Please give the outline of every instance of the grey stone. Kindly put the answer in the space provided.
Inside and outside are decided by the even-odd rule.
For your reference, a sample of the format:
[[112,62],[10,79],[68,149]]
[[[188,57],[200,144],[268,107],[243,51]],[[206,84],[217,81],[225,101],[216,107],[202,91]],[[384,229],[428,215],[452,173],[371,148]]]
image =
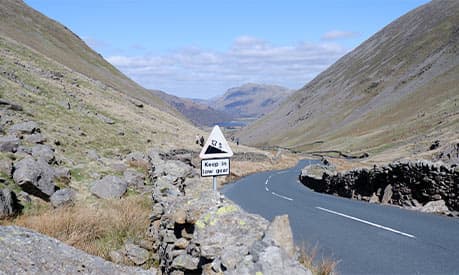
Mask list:
[[194,237],[193,241],[200,245],[201,255],[210,259],[214,259],[223,253],[225,248],[236,244],[243,244],[249,247],[256,241],[261,239],[268,225],[267,221],[258,216],[244,213],[236,206],[231,204],[227,204],[219,208],[211,210],[204,215],[196,222],[195,227]]
[[35,134],[29,135],[27,135],[24,139],[25,141],[31,143],[38,144],[42,144],[46,142],[47,140],[42,134],[38,133]]
[[153,220],[159,220],[163,214],[164,212],[164,207],[159,203],[155,203],[157,204],[154,204],[152,209],[152,213],[150,217]]
[[64,188],[66,189],[61,189],[57,191],[50,197],[50,201],[53,207],[58,208],[56,207],[61,207],[66,205],[70,205],[74,203],[76,195],[75,191],[69,188]]
[[283,215],[281,216],[276,216],[273,221],[269,226],[265,234],[265,239],[273,241],[277,245],[284,249],[291,258],[295,255],[295,247],[293,239],[293,236],[290,225],[288,215]]
[[103,122],[107,124],[111,125],[115,123],[112,119],[104,115],[98,113],[97,115],[96,113],[96,117]]
[[188,246],[189,242],[188,240],[184,238],[182,238],[178,239],[174,244],[174,247],[180,249],[184,249]]
[[87,154],[87,157],[91,160],[100,160],[100,157],[95,150],[88,150],[86,154]]
[[122,266],[107,261],[99,257],[93,256],[57,240],[35,232],[29,229],[13,226],[0,226],[0,260],[0,270],[5,271],[9,274],[146,274],[154,275],[157,271],[155,269],[145,270],[141,268]]
[[117,264],[124,264],[125,262],[125,254],[123,250],[116,250],[114,251],[110,251],[109,256],[111,261]]
[[393,193],[392,190],[392,186],[393,185],[389,184],[385,187],[383,197],[381,201],[381,203],[385,204],[389,203],[392,198]]
[[135,187],[143,187],[145,184],[145,178],[144,174],[135,170],[129,169],[125,171],[124,172],[123,177],[124,175],[124,180],[127,182],[128,186]]
[[0,219],[16,215],[21,209],[21,207],[19,203],[15,193],[9,189],[5,188],[0,190]]
[[54,162],[55,158],[54,149],[53,149],[48,145],[43,145],[39,144],[32,147],[32,156],[37,159],[41,159],[46,162],[49,163],[50,163]]
[[112,162],[111,161],[110,166],[113,170],[117,172],[124,173],[127,169],[128,168],[127,165],[122,162],[118,161],[114,161],[116,162]]
[[63,167],[58,167],[54,169],[54,179],[58,180],[58,181],[63,183],[68,184],[71,182],[71,173],[69,168]]
[[12,152],[12,153],[16,152],[20,143],[20,139],[16,137],[12,136],[4,136],[0,137],[0,152]]
[[48,201],[50,196],[55,192],[57,188],[54,184],[53,180],[54,174],[54,169],[47,163],[41,160],[35,160],[31,157],[27,157],[22,160],[14,164],[14,171],[13,178],[16,183],[26,192],[30,194],[41,198]]
[[238,263],[242,261],[244,257],[248,254],[248,247],[244,245],[231,245],[227,247],[225,247],[225,248],[221,255],[221,263],[225,268],[230,270],[235,269]]
[[129,243],[125,245],[125,249],[127,257],[135,264],[137,265],[141,265],[147,262],[149,258],[149,252],[145,249],[138,246],[137,245]]
[[99,181],[94,182],[90,189],[91,193],[100,198],[106,199],[117,198],[119,199],[127,190],[127,183],[123,180],[118,177],[114,176],[106,176]]
[[251,255],[246,256],[243,261],[238,264],[236,269],[232,270],[228,270],[225,274],[235,275],[242,274],[260,274],[275,275],[280,274],[303,275],[312,275],[311,271],[305,268],[288,256],[284,250],[276,246],[267,246],[259,253],[259,257],[256,259],[252,258]]
[[195,270],[198,268],[199,262],[199,258],[196,258],[186,254],[187,255],[180,255],[173,260],[172,264],[172,268],[178,269],[191,270]]
[[40,132],[40,130],[39,126],[36,122],[32,121],[27,121],[29,122],[26,122],[15,124],[9,128],[9,133],[16,134],[31,134],[35,133]]
[[12,161],[7,159],[1,159],[0,162],[0,173],[8,177],[10,177],[12,176],[13,166]]
[[379,198],[374,192],[373,195],[370,197],[369,202],[370,203],[379,203]]
[[421,212],[432,213],[440,213],[447,214],[450,212],[447,206],[446,205],[444,200],[437,200],[435,201],[431,201],[422,206],[420,210]]

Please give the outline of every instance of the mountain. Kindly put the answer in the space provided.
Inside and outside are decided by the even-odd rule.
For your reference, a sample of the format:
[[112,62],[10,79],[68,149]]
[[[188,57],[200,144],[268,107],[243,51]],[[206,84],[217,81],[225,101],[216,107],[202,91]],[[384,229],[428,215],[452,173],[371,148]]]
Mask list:
[[228,89],[224,94],[224,95],[215,99],[211,100],[211,104],[218,110],[220,110],[241,118],[247,117],[251,118],[255,117],[259,117],[275,108],[276,106],[292,93],[292,91],[286,88],[280,86],[248,83],[241,86]]
[[233,117],[228,113],[221,111],[216,110],[206,104],[207,101],[203,100],[190,99],[174,96],[158,90],[151,90],[151,92],[162,99],[182,114],[197,126],[212,126],[219,123],[233,120]]
[[[158,108],[164,111],[172,111],[166,104],[123,74],[86,45],[78,36],[66,27],[36,11],[28,6],[22,1],[18,0],[2,0],[0,7],[0,34],[14,40],[20,44],[26,46],[43,55],[75,71],[97,80],[114,89]],[[179,115],[176,111],[173,115]]]
[[445,143],[459,140],[459,1],[433,1],[417,8],[396,20],[375,34],[351,52],[347,54],[286,100],[276,109],[240,132],[241,143],[283,146],[305,151],[328,150],[366,151],[375,154],[391,151],[396,156],[406,156],[423,152],[435,139]]
[[[41,136],[34,138],[52,148],[57,156],[68,169],[78,171],[79,175],[71,183],[84,194],[88,192],[88,185],[100,174],[105,175],[114,171],[110,163],[115,161],[114,157],[124,155],[136,150],[145,151],[149,148],[194,148],[195,135],[200,132],[179,113],[158,97],[138,85],[120,72],[87,46],[84,42],[64,26],[27,6],[23,1],[2,0],[0,10],[0,136],[10,133],[14,125],[32,121],[40,126]],[[95,152],[102,158],[109,158],[106,162],[91,163],[86,152]],[[22,139],[25,153],[31,151],[26,147],[33,145]],[[0,159],[8,159],[10,155],[0,152]],[[12,110],[6,107],[19,105]]]

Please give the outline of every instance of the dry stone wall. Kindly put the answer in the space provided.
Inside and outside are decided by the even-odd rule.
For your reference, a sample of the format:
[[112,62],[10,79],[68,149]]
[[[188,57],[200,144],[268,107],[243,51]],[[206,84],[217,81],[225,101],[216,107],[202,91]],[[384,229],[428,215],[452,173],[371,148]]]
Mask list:
[[[300,274],[312,274],[295,260],[293,240],[287,216],[275,219],[272,224],[258,215],[249,214],[216,192],[212,191],[212,187],[200,178],[198,172],[186,163],[175,160],[169,160],[157,152],[152,151],[148,154],[151,165],[150,176],[153,183],[152,198],[154,202],[149,233],[160,269],[163,274]],[[285,235],[285,238],[279,238],[278,235]]]
[[[444,201],[445,208],[435,210],[434,212],[443,212],[450,215],[458,215],[459,207],[459,171],[458,167],[449,167],[441,162],[435,163],[423,160],[419,161],[396,162],[380,167],[375,167],[372,169],[357,169],[342,173],[336,173],[325,166],[316,167],[312,166],[305,167],[300,175],[300,179],[303,184],[316,191],[351,198],[364,200],[372,202],[388,203],[405,207],[411,207],[421,209],[429,203],[430,207],[433,201]],[[320,171],[320,175],[312,172],[314,171]],[[437,203],[439,206],[443,203]]]

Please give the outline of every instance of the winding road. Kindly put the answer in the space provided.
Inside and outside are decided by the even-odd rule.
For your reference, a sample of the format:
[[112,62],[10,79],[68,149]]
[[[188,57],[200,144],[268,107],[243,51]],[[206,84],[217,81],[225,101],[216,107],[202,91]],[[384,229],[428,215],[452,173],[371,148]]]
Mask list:
[[317,246],[320,257],[330,258],[338,262],[337,268],[338,274],[459,274],[459,219],[407,210],[392,206],[372,204],[314,192],[301,184],[298,179],[301,169],[308,164],[316,161],[303,160],[295,167],[287,170],[264,172],[248,176],[226,186],[221,190],[223,194],[249,212],[258,214],[271,221],[276,215],[288,214],[292,228],[296,245],[310,247]]

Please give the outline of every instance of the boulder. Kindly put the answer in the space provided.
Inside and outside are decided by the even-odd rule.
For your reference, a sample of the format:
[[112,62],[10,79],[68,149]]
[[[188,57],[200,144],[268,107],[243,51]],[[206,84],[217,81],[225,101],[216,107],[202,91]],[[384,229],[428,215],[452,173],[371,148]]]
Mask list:
[[308,275],[312,275],[311,271],[308,270],[302,266],[297,262],[290,258],[284,250],[279,247],[275,246],[268,246],[261,251],[258,257],[258,259],[256,262],[250,255],[245,257],[241,264],[239,264],[235,270],[229,270],[226,274],[234,275],[239,274],[253,274],[274,275],[281,274],[302,275],[300,274]]
[[253,215],[242,212],[236,205],[230,204],[226,204],[217,209],[214,209],[201,216],[201,218],[195,223],[194,241],[200,248],[202,256],[209,259],[214,259],[223,253],[226,247],[237,245],[242,245],[249,247],[256,241],[261,239],[268,226],[267,221],[257,215]]
[[427,203],[423,206],[420,209],[421,212],[431,213],[435,213],[448,214],[450,211],[446,205],[444,200],[438,200],[434,201],[431,201]]
[[114,176],[106,176],[103,178],[93,183],[90,189],[91,193],[100,198],[106,199],[117,198],[119,199],[127,190],[127,183],[122,179],[118,177]]
[[16,215],[21,209],[22,208],[18,201],[18,200],[15,193],[7,188],[0,190],[0,219]]
[[61,189],[57,191],[50,197],[50,201],[53,207],[56,208],[64,206],[73,204],[76,196],[76,192],[73,190],[69,188],[64,188],[66,189]]
[[32,147],[32,156],[36,159],[40,159],[48,163],[53,163],[55,159],[54,149],[53,149],[48,145],[43,145],[39,144]]
[[129,243],[125,245],[125,249],[127,257],[136,265],[141,265],[147,262],[150,256],[148,251],[147,250],[136,245],[131,243]]
[[26,122],[15,124],[9,128],[9,133],[18,135],[27,134],[33,134],[39,132],[40,132],[40,130],[39,126],[36,122],[32,121],[27,121],[29,122]]
[[129,169],[125,171],[124,172],[124,179],[130,187],[138,187],[136,188],[143,187],[145,184],[145,178],[144,174],[137,171],[136,170]]
[[35,160],[29,156],[14,164],[14,171],[13,178],[16,183],[26,192],[30,194],[41,198],[47,201],[49,201],[50,196],[58,189],[55,185],[53,181],[54,175],[54,170],[49,164],[42,160]]
[[157,274],[155,269],[145,270],[141,268],[123,266],[114,264],[103,259],[86,253],[78,249],[68,245],[60,241],[35,232],[29,229],[13,226],[0,226],[0,273],[17,274],[148,274],[152,275]]
[[176,269],[183,270],[195,270],[198,268],[199,262],[199,258],[197,258],[187,254],[183,254],[185,255],[180,255],[173,260],[172,265],[171,267]]
[[290,225],[288,215],[284,215],[280,216],[276,216],[272,222],[269,226],[265,234],[265,239],[273,242],[277,245],[284,249],[290,257],[294,256],[296,251],[293,239],[293,236]]
[[20,139],[16,137],[12,136],[3,136],[1,137],[0,138],[0,152],[12,152],[12,153],[16,152],[18,147],[20,143]]
[[335,172],[334,167],[328,165],[316,164],[312,164],[303,168],[301,172],[301,177],[303,178],[307,177],[313,180],[317,180],[318,181],[322,180],[324,174],[328,174],[332,175],[336,173]]

